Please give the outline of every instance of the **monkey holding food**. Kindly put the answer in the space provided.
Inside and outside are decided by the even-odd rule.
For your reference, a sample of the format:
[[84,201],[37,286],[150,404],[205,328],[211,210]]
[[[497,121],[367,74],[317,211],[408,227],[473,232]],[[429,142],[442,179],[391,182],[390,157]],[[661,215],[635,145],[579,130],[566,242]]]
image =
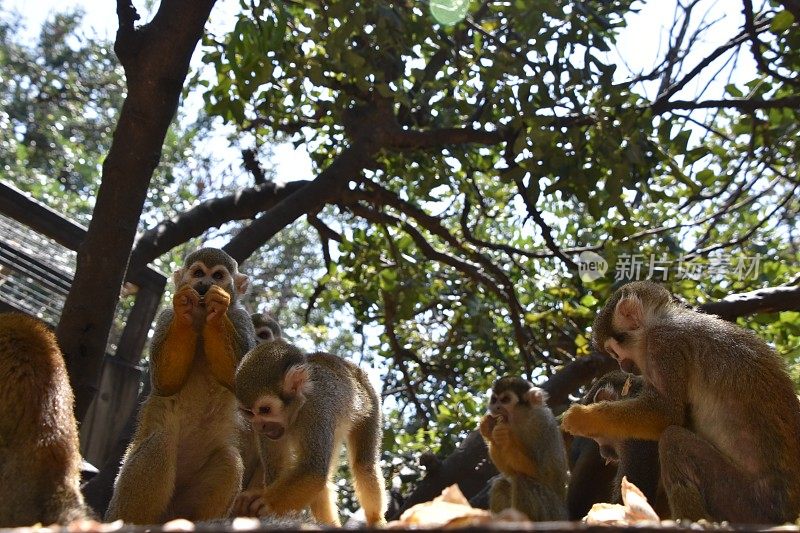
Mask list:
[[567,476],[567,459],[563,440],[552,412],[546,403],[547,395],[545,391],[518,377],[502,377],[494,383],[491,395],[488,414],[483,417],[479,429],[487,444],[491,459],[502,475],[494,478],[490,491],[490,509],[496,513],[510,507],[522,512],[534,521],[566,520],[567,514],[565,503]]
[[155,524],[179,517],[197,521],[226,517],[241,486],[243,468],[236,441],[236,401],[233,391],[234,370],[243,355],[255,345],[255,333],[251,319],[239,301],[249,285],[247,276],[239,272],[237,263],[224,251],[213,248],[202,248],[188,255],[183,266],[174,273],[175,291],[172,308],[162,312],[156,323],[150,355],[152,392],[141,407],[136,433],[123,459],[106,518],[140,524]]
[[639,397],[569,407],[562,421],[562,429],[574,434],[615,440],[632,439],[658,440],[662,480],[674,519],[702,519],[756,524],[795,522],[800,510],[800,406],[783,361],[766,343],[751,332],[715,317],[692,310],[677,303],[666,289],[652,282],[633,282],[618,289],[598,315],[593,326],[593,343],[616,359],[623,370],[640,374],[646,383]]
[[73,395],[62,354],[53,333],[40,320],[18,313],[2,313],[0,317],[0,528],[31,526],[38,523],[47,525],[56,523],[64,525],[74,520],[88,517],[80,489],[80,456],[77,426],[73,412]]
[[319,352],[307,355],[281,338],[260,344],[245,356],[236,372],[235,389],[241,408],[258,434],[262,461],[265,471],[265,488],[248,491],[244,496],[250,499],[251,513],[261,516],[272,514],[280,515],[309,508],[317,521],[331,525],[340,525],[334,487],[330,480],[342,440],[346,440],[356,495],[364,510],[367,521],[370,525],[383,524],[386,504],[384,482],[379,465],[382,428],[381,423],[380,401],[365,372],[352,363],[334,355]]

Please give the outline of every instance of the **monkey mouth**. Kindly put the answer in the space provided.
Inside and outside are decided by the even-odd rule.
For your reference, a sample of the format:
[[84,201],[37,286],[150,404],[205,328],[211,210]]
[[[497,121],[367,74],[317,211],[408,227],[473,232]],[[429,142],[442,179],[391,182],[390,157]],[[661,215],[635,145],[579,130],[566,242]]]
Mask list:
[[283,436],[284,432],[284,428],[282,425],[275,423],[266,423],[262,430],[264,434],[271,440],[279,440]]

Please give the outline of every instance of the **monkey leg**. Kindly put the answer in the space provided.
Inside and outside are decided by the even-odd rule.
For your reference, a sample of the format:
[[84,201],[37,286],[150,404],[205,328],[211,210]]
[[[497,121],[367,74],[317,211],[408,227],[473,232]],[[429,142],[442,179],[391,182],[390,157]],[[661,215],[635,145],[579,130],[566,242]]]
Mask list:
[[312,514],[317,521],[323,524],[330,525],[336,527],[340,527],[341,523],[336,502],[337,498],[336,487],[333,483],[327,482],[325,486],[311,502],[309,506]]
[[565,502],[548,486],[528,476],[516,475],[511,477],[510,485],[511,491],[510,495],[511,507],[523,513],[533,521],[558,521],[567,520],[567,512]]
[[490,480],[491,485],[489,499],[489,510],[494,513],[499,513],[506,509],[512,507],[511,492],[511,485],[508,479],[501,475],[499,475]]
[[673,518],[696,520],[703,518],[710,520],[726,520],[733,523],[752,524],[782,523],[797,518],[789,515],[780,505],[784,500],[775,488],[769,486],[766,480],[758,479],[740,470],[712,445],[687,429],[679,426],[670,426],[663,433],[659,443],[659,455],[663,480]]
[[380,415],[376,412],[351,430],[348,439],[349,460],[354,481],[354,486],[357,498],[364,510],[368,525],[385,524],[386,494],[384,480],[379,466],[380,450]]
[[227,517],[233,505],[234,500],[241,489],[243,466],[239,451],[233,446],[222,446],[211,453],[205,463],[189,481],[188,485],[180,488],[176,493],[172,514],[175,518],[180,517],[198,521],[208,520]]
[[113,495],[105,518],[108,522],[120,519],[128,523],[141,524],[155,524],[161,522],[170,503],[175,488],[177,455],[177,428],[172,432],[162,427],[153,432],[141,440],[135,439],[125,456],[115,483]]

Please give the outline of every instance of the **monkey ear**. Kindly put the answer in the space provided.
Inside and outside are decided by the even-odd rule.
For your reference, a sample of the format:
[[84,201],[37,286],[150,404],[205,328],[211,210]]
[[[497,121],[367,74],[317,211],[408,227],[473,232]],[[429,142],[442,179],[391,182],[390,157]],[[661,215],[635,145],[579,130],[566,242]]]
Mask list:
[[181,267],[174,271],[172,278],[173,280],[173,284],[177,287],[179,286],[184,276],[186,269],[183,267]]
[[284,377],[283,391],[288,394],[297,395],[299,394],[306,395],[311,391],[310,372],[310,368],[305,364],[297,364],[290,367],[287,371]]
[[238,273],[234,275],[234,284],[237,294],[241,295],[245,294],[249,287],[249,278],[246,274]]
[[621,299],[617,304],[615,310],[615,314],[618,326],[624,331],[631,331],[639,329],[642,325],[644,321],[644,311],[641,299],[635,295],[630,295]]
[[546,391],[538,387],[531,387],[526,394],[526,398],[528,402],[533,405],[544,405],[549,397]]
[[618,399],[618,398],[614,390],[608,385],[607,386],[601,387],[595,394],[593,401],[594,403],[602,401],[613,401]]

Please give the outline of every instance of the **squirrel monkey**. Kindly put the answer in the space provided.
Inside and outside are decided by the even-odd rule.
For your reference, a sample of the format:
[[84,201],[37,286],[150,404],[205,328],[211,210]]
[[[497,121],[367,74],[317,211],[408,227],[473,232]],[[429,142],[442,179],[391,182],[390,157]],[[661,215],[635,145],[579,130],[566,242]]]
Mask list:
[[495,478],[490,489],[490,509],[495,513],[511,507],[525,514],[533,521],[567,520],[566,503],[567,459],[563,440],[556,421],[550,408],[546,405],[547,395],[545,391],[518,377],[504,377],[496,380],[491,393],[488,414],[483,417],[479,429],[487,444],[491,459],[502,475]]
[[782,523],[797,520],[800,507],[800,406],[782,360],[766,343],[751,332],[716,317],[688,309],[674,301],[668,290],[652,282],[636,282],[620,287],[597,316],[593,328],[594,345],[617,359],[622,369],[641,374],[645,384],[638,397],[573,406],[564,415],[562,426],[569,433],[618,440],[634,438],[658,441],[661,474],[673,518],[724,520],[736,523]]
[[[244,467],[242,483],[242,488],[245,492],[253,489],[264,488],[264,472],[260,457],[257,431],[253,431],[249,420],[240,413],[239,420],[239,445]],[[275,339],[282,338],[282,329],[278,322],[270,314],[254,313],[251,316],[258,343],[268,342]],[[249,514],[249,508],[251,500],[241,493],[235,501],[232,511],[233,516],[245,516]]]
[[20,313],[2,313],[0,317],[0,528],[31,526],[35,524],[65,524],[88,515],[80,489],[80,458],[77,426],[73,412],[73,396],[63,358],[54,335],[41,321]]
[[307,355],[281,338],[259,345],[245,356],[236,372],[235,389],[241,408],[258,434],[262,460],[265,470],[265,488],[248,491],[244,496],[250,499],[250,512],[262,516],[273,513],[280,515],[309,508],[318,522],[340,526],[333,485],[330,481],[342,440],[346,438],[356,495],[363,508],[369,524],[383,524],[386,505],[384,483],[379,466],[380,447],[382,434],[380,401],[365,372],[352,363],[334,355],[319,352]]
[[[617,440],[600,437],[595,437],[597,445],[592,453],[598,454],[603,461],[614,469],[613,478],[603,482],[605,486],[604,495],[597,494],[596,479],[598,472],[580,472],[574,469],[571,473],[567,499],[571,517],[579,519],[585,516],[592,504],[600,502],[622,503],[621,494],[621,483],[623,476],[640,489],[659,516],[667,516],[669,512],[666,496],[660,483],[660,470],[658,460],[658,445],[655,441],[631,439]],[[579,402],[583,405],[589,405],[602,401],[614,401],[639,396],[646,382],[640,377],[615,370],[599,378],[589,389]],[[600,498],[589,501],[583,495],[593,495]],[[584,508],[576,511],[572,506],[579,502]]]
[[243,467],[236,440],[236,401],[233,390],[235,367],[245,353],[255,345],[255,332],[249,315],[238,301],[248,286],[248,277],[239,272],[237,263],[224,251],[213,248],[202,248],[188,255],[184,265],[173,274],[176,289],[172,308],[162,312],[156,323],[150,354],[152,392],[142,405],[135,434],[123,460],[106,517],[109,521],[119,519],[136,524],[155,524],[179,517],[197,521],[225,517],[241,487]]
[[282,329],[278,322],[271,315],[262,313],[253,313],[251,316],[257,338],[257,342],[264,342],[278,338],[282,338]]

